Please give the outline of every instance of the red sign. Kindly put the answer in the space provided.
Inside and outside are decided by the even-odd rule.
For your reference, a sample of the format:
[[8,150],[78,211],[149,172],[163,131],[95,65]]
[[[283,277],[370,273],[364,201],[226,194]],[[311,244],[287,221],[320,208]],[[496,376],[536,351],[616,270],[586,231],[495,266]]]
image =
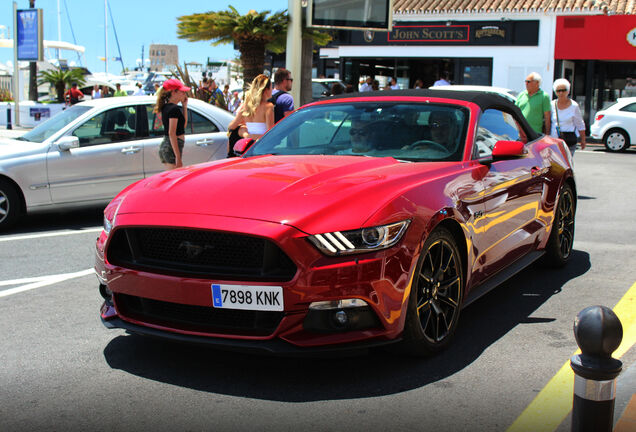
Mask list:
[[561,16],[557,18],[555,49],[555,59],[576,60],[596,59],[601,60],[636,60],[636,47],[629,43],[629,38],[636,25],[636,20],[633,15],[615,15],[609,16],[599,15],[597,16]]

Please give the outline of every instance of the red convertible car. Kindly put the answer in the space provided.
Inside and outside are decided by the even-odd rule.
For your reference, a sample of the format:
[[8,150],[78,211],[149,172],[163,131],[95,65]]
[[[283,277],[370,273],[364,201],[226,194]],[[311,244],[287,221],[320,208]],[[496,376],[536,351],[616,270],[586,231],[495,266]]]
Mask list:
[[462,308],[539,258],[553,266],[564,266],[572,252],[577,195],[571,156],[563,141],[535,134],[510,100],[489,93],[416,90],[344,95],[309,104],[282,120],[251,146],[240,140],[235,147],[238,157],[171,170],[142,180],[123,190],[105,209],[104,228],[96,243],[96,270],[104,302],[100,312],[104,325],[133,333],[207,344],[225,348],[290,353],[366,347],[394,343],[413,354],[432,354],[447,346],[456,330]]

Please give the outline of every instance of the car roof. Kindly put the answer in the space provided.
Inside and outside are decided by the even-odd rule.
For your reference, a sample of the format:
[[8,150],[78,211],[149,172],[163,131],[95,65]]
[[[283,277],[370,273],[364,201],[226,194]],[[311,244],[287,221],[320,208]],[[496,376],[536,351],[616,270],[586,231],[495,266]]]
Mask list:
[[343,82],[339,79],[335,78],[312,78],[312,82],[328,83],[332,83],[337,82],[341,83]]
[[[134,104],[141,104],[156,103],[156,96],[149,95],[151,96],[134,96],[112,97],[93,99],[80,102],[77,105],[101,108],[106,107],[111,107],[124,106]],[[220,108],[194,98],[190,98],[187,103],[191,106],[195,106],[203,109],[208,108],[215,111],[228,112]]]
[[531,128],[519,109],[511,100],[495,92],[464,90],[460,91],[456,90],[405,89],[407,90],[386,90],[365,92],[349,93],[329,97],[314,103],[334,103],[341,99],[361,97],[377,98],[377,100],[387,99],[389,100],[404,97],[410,97],[424,100],[432,98],[439,99],[447,99],[449,103],[455,100],[460,100],[476,104],[483,111],[490,109],[497,109],[509,112],[514,112],[519,121],[527,133],[530,140],[534,140],[540,136]]
[[490,92],[492,93],[501,94],[506,97],[514,101],[515,98],[514,93],[512,90],[506,88],[490,86],[478,85],[449,85],[445,86],[432,86],[428,89],[439,91],[440,90],[465,91],[465,90],[472,91]]

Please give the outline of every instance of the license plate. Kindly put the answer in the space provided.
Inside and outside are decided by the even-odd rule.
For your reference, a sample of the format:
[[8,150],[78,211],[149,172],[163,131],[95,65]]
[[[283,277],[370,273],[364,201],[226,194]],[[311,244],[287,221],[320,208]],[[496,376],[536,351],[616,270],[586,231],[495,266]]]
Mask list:
[[269,311],[284,311],[282,286],[254,286],[236,285],[212,284],[211,289],[212,293],[213,307],[216,308]]

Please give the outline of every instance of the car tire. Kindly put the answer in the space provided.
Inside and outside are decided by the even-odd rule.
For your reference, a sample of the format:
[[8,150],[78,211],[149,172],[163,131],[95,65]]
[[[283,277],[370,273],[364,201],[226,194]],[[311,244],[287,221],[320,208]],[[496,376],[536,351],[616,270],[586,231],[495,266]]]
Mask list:
[[565,266],[572,252],[574,239],[576,204],[573,191],[570,185],[566,184],[562,188],[556,209],[551,231],[545,251],[544,262],[547,266],[557,268]]
[[605,135],[603,139],[604,144],[607,150],[611,152],[619,152],[624,151],[630,147],[630,140],[628,135],[625,131],[621,129],[616,128],[608,131]]
[[5,180],[0,179],[0,231],[8,228],[14,224],[21,212],[21,205],[18,192],[12,184]]
[[455,332],[457,325],[463,299],[464,285],[464,276],[461,256],[455,240],[449,231],[443,228],[439,228],[432,232],[425,242],[417,264],[413,278],[408,304],[402,343],[399,345],[402,350],[414,355],[423,356],[431,355],[446,348]]

